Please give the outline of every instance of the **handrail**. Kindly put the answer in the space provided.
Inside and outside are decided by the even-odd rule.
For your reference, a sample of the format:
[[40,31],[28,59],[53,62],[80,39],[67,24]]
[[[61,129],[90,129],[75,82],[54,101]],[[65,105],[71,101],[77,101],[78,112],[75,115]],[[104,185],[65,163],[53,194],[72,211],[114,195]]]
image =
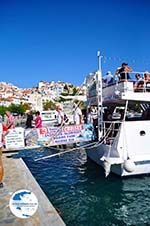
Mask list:
[[[118,79],[115,79],[120,77],[118,75],[114,75],[114,79],[113,82],[106,84],[107,83],[103,83],[103,88],[109,87],[113,85],[116,85],[116,89],[118,85],[118,84],[124,82],[125,85],[126,83],[126,87],[124,87],[123,91],[131,91],[127,86],[128,81],[129,82],[132,82],[133,84],[133,89],[132,91],[134,92],[138,91],[136,92],[146,92],[150,91],[150,87],[146,87],[148,86],[146,85],[150,83],[150,80],[146,81],[145,82],[144,78],[140,78],[143,79],[140,81],[143,81],[143,85],[135,89],[134,86],[135,81],[136,83],[136,79],[127,79],[127,74],[136,74],[138,73],[143,75],[147,72],[133,71],[131,72],[122,72],[119,74],[125,73],[125,79],[116,80]],[[119,91],[121,91],[120,89]],[[149,74],[150,76],[150,73]]]
[[[124,73],[137,74],[137,73],[140,74],[145,74],[147,72],[143,71],[145,72],[141,71],[143,72],[139,71],[137,71],[125,72],[126,71],[122,72],[119,74]],[[150,72],[149,73],[150,75]]]
[[[121,121],[103,121],[104,124],[103,129],[103,133],[105,137],[107,133],[108,134],[105,140],[105,143],[107,143],[111,145],[113,144],[108,142],[110,142],[110,140],[113,140],[117,135],[120,129],[123,122]],[[108,128],[106,127],[108,122],[109,126]]]

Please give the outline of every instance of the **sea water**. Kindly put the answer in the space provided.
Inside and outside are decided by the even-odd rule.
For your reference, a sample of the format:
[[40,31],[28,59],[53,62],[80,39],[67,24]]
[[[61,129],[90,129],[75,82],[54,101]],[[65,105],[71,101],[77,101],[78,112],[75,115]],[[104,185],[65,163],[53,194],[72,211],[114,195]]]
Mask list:
[[112,174],[105,178],[103,169],[88,159],[87,159],[86,154],[83,150],[67,153],[61,156],[38,161],[34,161],[37,157],[41,157],[46,155],[50,155],[53,151],[49,149],[41,152],[33,151],[26,152],[23,156],[25,162],[49,199],[58,211],[67,226],[122,226],[126,225],[139,226],[150,225],[150,176],[145,176],[125,178],[123,179]]

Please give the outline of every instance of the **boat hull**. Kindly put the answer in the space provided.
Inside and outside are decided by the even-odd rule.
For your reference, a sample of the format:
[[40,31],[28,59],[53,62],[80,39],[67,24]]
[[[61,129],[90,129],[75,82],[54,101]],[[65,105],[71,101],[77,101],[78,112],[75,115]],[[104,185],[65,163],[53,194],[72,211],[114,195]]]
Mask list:
[[[127,172],[124,167],[124,165],[123,163],[119,164],[112,164],[110,170],[112,172],[117,175],[121,176],[122,177],[131,176],[147,174],[150,174],[150,160],[146,160],[148,159],[140,161],[135,161],[134,164],[135,164],[135,168],[133,172]],[[86,151],[88,157],[97,164],[105,168],[104,163],[104,161],[100,159],[104,156],[104,153],[108,152],[109,146],[107,145],[102,144],[102,145],[88,149]]]

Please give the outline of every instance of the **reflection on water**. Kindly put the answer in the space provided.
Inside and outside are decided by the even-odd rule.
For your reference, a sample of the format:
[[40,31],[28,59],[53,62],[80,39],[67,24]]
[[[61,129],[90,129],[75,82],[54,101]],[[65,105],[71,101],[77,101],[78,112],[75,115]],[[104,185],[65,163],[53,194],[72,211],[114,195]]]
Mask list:
[[28,154],[22,152],[22,155],[26,163],[29,167],[34,176],[44,191],[55,207],[59,209],[61,213],[61,216],[64,220],[67,226],[107,226],[112,225],[117,226],[128,225],[137,226],[150,225],[150,177],[146,176],[135,178],[136,177],[122,179],[112,174],[106,179],[104,175],[103,169],[92,162],[86,159],[86,155],[83,151],[73,152],[60,157],[55,157],[50,159],[34,162],[33,158],[42,156],[46,154],[50,154],[51,150],[46,150],[43,152],[39,152],[37,157],[37,151],[29,151]]

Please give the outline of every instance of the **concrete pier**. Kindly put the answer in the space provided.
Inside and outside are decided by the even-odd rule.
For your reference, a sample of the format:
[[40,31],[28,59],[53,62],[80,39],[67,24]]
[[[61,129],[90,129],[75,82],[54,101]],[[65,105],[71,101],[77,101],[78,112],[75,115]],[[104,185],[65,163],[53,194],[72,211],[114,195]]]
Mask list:
[[[21,158],[17,159],[8,157],[8,154],[3,154],[3,160],[5,173],[4,182],[4,187],[0,189],[0,226],[55,226],[65,226],[65,224],[59,215],[46,196],[38,184],[25,164]],[[23,189],[29,190],[35,194],[38,200],[38,209],[35,214],[31,217],[27,219],[24,219],[18,218],[12,214],[10,209],[9,206],[9,200],[12,194],[17,191]]]

